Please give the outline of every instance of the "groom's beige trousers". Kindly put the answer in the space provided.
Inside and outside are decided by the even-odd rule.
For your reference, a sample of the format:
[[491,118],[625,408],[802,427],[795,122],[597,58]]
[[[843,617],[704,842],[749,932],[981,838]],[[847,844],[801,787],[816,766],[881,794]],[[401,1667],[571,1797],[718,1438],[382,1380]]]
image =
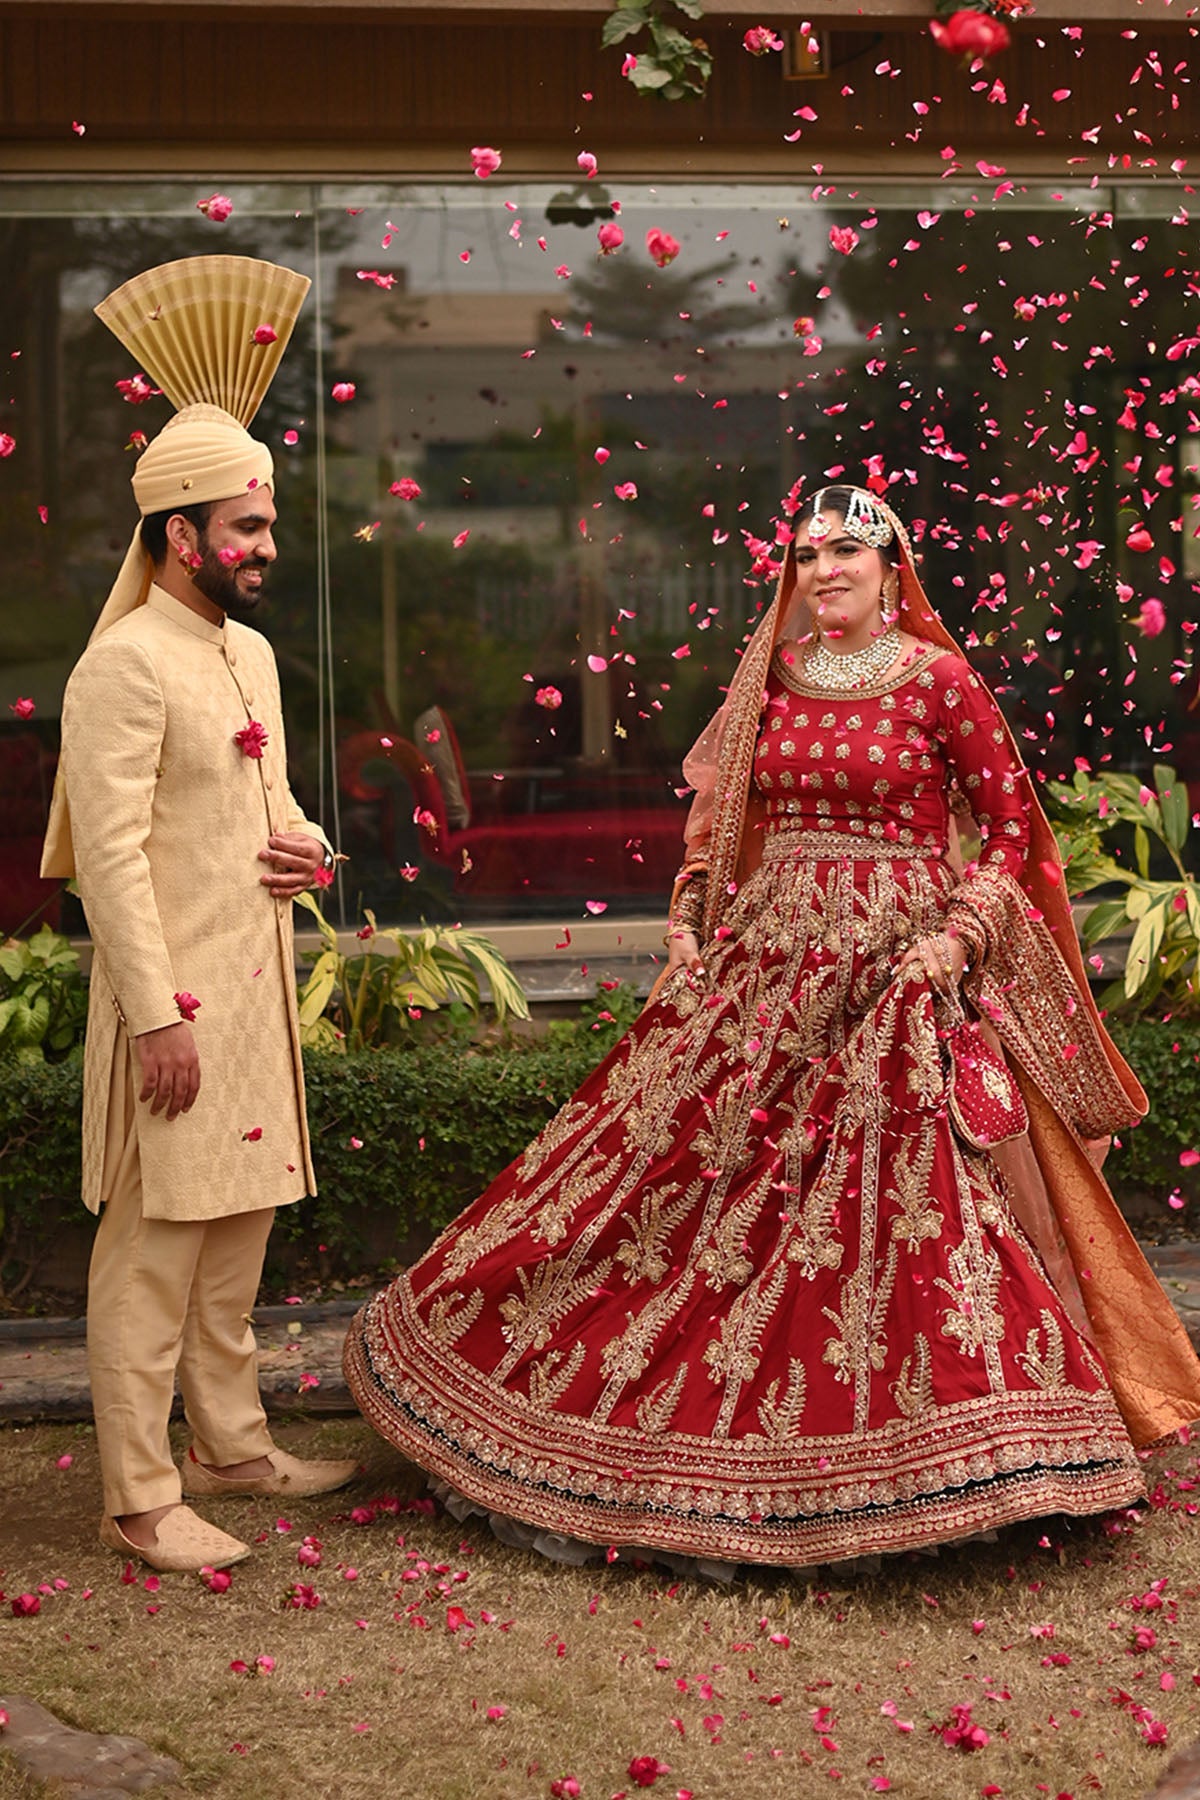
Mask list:
[[250,1322],[275,1209],[270,1208],[202,1221],[145,1219],[131,1081],[124,1084],[125,1135],[93,1246],[88,1293],[88,1358],[106,1513],[117,1517],[179,1502],[181,1479],[171,1454],[168,1429],[177,1371],[196,1456],[218,1468],[260,1457],[273,1447],[259,1393],[256,1348]]

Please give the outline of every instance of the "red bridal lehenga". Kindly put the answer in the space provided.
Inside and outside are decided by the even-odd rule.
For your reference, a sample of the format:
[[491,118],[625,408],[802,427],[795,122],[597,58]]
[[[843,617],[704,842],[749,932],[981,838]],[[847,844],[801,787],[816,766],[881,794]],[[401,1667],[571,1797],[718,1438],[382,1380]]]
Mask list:
[[[942,927],[950,897],[974,894],[989,934],[995,1017],[1012,982],[996,922],[1030,912],[1017,880],[1027,848],[1026,783],[988,692],[956,654],[926,643],[902,670],[849,695],[810,691],[774,656],[751,758],[763,853],[703,949],[707,980],[674,972],[621,1042],[531,1145],[414,1265],[361,1311],[347,1339],[346,1374],[364,1417],[463,1510],[485,1510],[501,1534],[566,1558],[611,1546],[717,1562],[805,1566],[951,1541],[1024,1518],[1118,1508],[1144,1491],[1136,1454],[1065,1260],[1056,1286],[1015,1216],[1001,1157],[967,1148],[951,1127],[934,994],[921,973],[896,968],[907,942]],[[1041,953],[1050,971],[1006,1024],[1036,1064],[1073,1001],[1066,967]],[[985,832],[981,864],[962,886],[946,858],[950,778],[962,788]],[[1063,1066],[1063,1111],[1087,1120],[1069,1059]],[[1194,1389],[1168,1410],[1170,1424],[1200,1412]]]

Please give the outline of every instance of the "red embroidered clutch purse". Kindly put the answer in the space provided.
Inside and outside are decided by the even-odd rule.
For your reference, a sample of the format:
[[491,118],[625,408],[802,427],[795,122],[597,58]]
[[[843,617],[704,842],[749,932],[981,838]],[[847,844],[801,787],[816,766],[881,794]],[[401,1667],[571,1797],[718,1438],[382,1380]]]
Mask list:
[[949,1062],[947,1081],[947,1102],[952,1124],[961,1139],[971,1148],[984,1151],[1025,1133],[1029,1125],[1028,1114],[1017,1083],[1001,1053],[988,1041],[979,1022],[967,1018],[956,998],[954,1005],[957,1016],[944,1035]]

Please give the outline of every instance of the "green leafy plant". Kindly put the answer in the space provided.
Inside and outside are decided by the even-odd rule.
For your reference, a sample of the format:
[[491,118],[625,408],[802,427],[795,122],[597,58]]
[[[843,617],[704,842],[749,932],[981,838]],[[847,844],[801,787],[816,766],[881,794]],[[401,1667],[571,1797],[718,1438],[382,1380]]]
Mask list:
[[358,934],[365,948],[349,957],[341,949],[337,931],[325,918],[312,894],[299,895],[296,902],[314,914],[323,948],[306,956],[314,965],[298,996],[301,1043],[337,1052],[354,1051],[405,1042],[416,1023],[429,1013],[448,1008],[451,1021],[480,1014],[480,978],[488,983],[497,1020],[530,1018],[527,1000],[508,963],[486,936],[455,927],[427,926],[411,933],[399,927],[379,929],[370,910],[363,913],[367,924]]
[[12,1056],[36,1062],[61,1059],[80,1041],[87,1012],[87,991],[79,956],[67,938],[44,925],[30,939],[8,939],[0,949],[0,1057]]
[[[1077,772],[1070,784],[1056,783],[1048,790],[1055,814],[1055,828],[1072,899],[1102,886],[1119,885],[1125,890],[1120,896],[1099,899],[1086,916],[1081,933],[1085,950],[1132,927],[1122,980],[1112,983],[1100,996],[1101,1006],[1139,1017],[1158,1010],[1184,1014],[1200,1013],[1200,891],[1184,860],[1191,820],[1186,786],[1173,768],[1159,763],[1154,770],[1154,790],[1131,774]],[[1133,865],[1128,866],[1113,855],[1108,844],[1114,830],[1132,827]],[[1165,879],[1151,877],[1151,857],[1156,844],[1159,861],[1171,864],[1175,874]]]
[[700,0],[627,0],[608,15],[601,34],[604,48],[625,42],[643,32],[649,32],[650,47],[636,46],[634,63],[627,70],[627,79],[642,94],[655,94],[664,100],[704,97],[712,68],[712,56],[703,38],[693,38],[672,21],[671,14],[680,14],[692,22],[704,17]]

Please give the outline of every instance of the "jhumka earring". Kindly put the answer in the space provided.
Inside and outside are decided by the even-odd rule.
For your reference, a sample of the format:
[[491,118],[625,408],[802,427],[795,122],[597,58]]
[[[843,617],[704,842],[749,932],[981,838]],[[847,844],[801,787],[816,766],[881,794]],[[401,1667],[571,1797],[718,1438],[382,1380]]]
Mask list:
[[883,579],[881,589],[881,597],[885,611],[895,613],[899,600],[899,580],[897,571],[893,568],[889,568]]

